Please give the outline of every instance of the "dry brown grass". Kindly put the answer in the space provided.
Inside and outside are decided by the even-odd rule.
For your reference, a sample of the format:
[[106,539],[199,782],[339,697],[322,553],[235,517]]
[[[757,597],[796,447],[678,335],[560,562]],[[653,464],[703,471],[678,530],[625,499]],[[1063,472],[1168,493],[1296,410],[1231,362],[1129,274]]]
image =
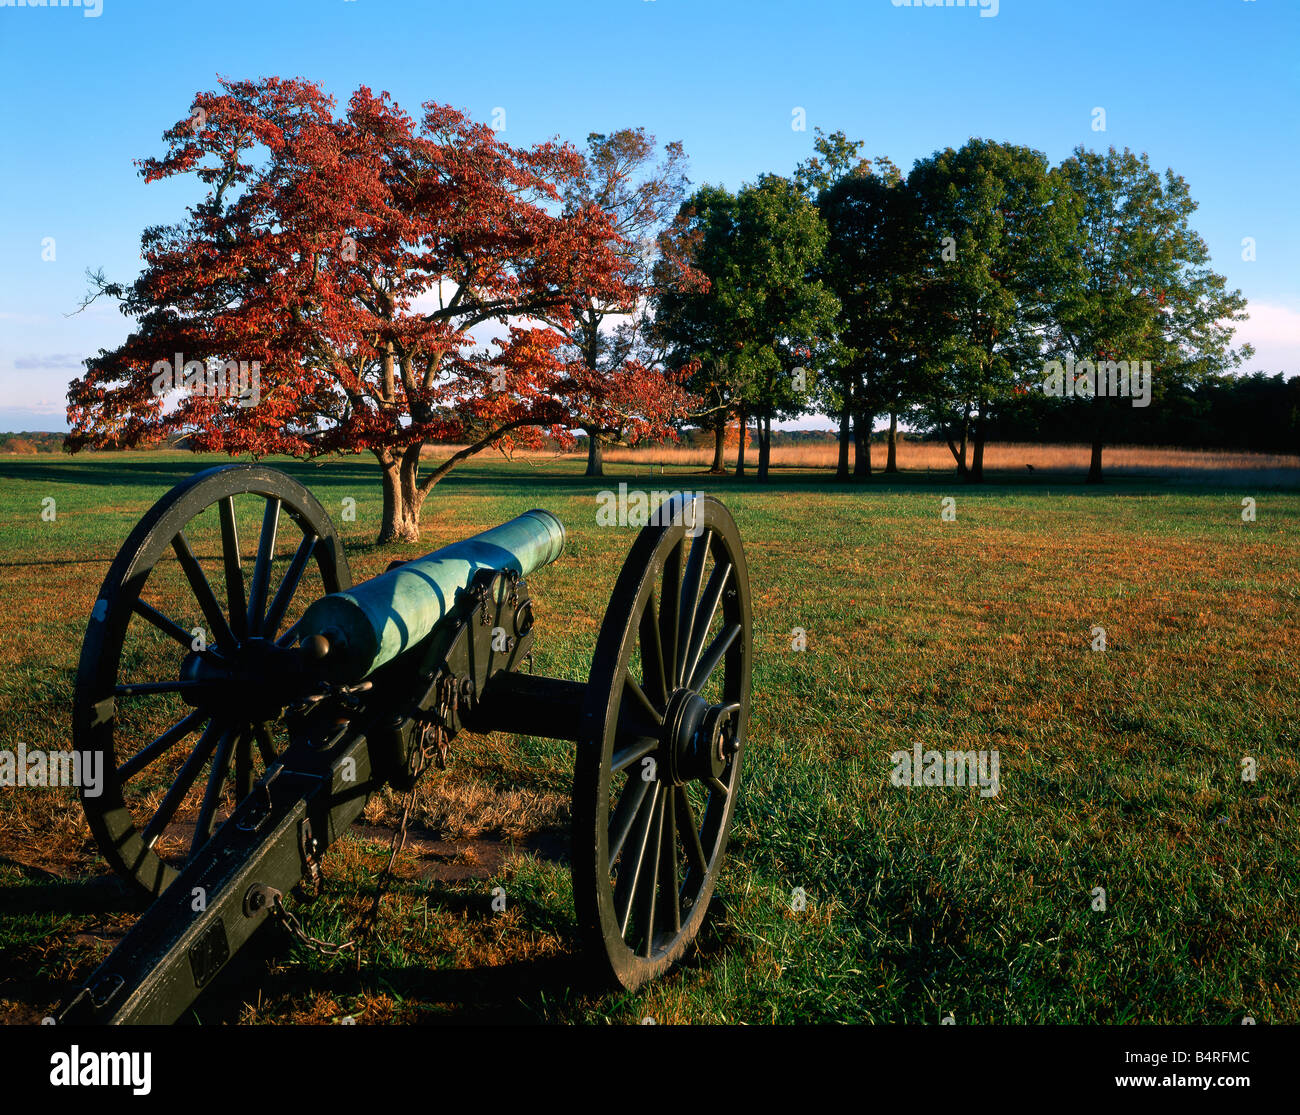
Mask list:
[[[520,839],[538,831],[566,829],[569,822],[570,802],[567,795],[543,790],[503,788],[485,781],[464,763],[454,763],[444,775],[427,777],[418,787],[412,810],[412,821],[451,839],[473,839],[483,837]],[[368,801],[364,814],[367,823],[395,826],[401,822],[401,796],[389,789]]]
[[[1117,472],[1260,469],[1300,469],[1300,456],[1212,450],[1193,450],[1169,447],[1117,446],[1105,449],[1104,467]],[[997,470],[1024,470],[1030,464],[1035,470],[1082,471],[1088,468],[1091,448],[1085,444],[1055,444],[1001,443],[985,446],[985,468]],[[677,447],[611,448],[605,451],[605,460],[612,463],[656,463],[709,466],[713,457],[710,449]],[[947,446],[939,443],[903,441],[897,447],[898,468],[911,471],[952,471],[955,461]],[[835,469],[838,447],[830,444],[807,446],[774,446],[771,457],[774,467]],[[872,466],[884,467],[886,453],[883,446],[873,445]],[[756,451],[752,446],[747,455],[756,462]],[[734,451],[728,455],[729,464],[734,464]]]
[[[1195,473],[1200,481],[1208,474],[1242,471],[1277,473],[1280,480],[1300,481],[1300,455],[1220,450],[1198,450],[1175,447],[1117,445],[1104,450],[1103,467],[1113,474],[1162,474]],[[1026,465],[1036,471],[1085,472],[1089,465],[1091,447],[1086,444],[991,443],[985,446],[985,468],[996,471],[1026,471]],[[604,459],[607,464],[655,464],[708,467],[712,461],[712,448],[702,447],[645,445],[634,447],[612,446],[605,448]],[[953,472],[955,462],[950,450],[942,443],[899,440],[896,461],[901,470],[913,472]],[[831,443],[773,447],[771,464],[777,468],[834,470],[837,462],[837,446]],[[585,460],[585,452],[558,453],[553,450],[521,450],[511,454],[512,459],[522,461]],[[426,456],[438,460],[461,447],[437,445],[426,448]],[[872,445],[872,467],[882,469],[887,455],[884,445]],[[757,464],[757,447],[751,446],[747,452],[749,463]],[[727,468],[735,465],[735,449],[727,450]]]

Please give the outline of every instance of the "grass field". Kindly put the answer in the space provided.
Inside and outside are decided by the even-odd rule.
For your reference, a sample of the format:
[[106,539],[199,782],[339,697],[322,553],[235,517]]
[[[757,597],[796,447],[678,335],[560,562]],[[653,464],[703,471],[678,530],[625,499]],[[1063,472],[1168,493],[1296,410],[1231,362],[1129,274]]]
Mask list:
[[[977,488],[935,470],[837,487],[822,475],[784,469],[767,485],[704,476],[695,462],[656,467],[610,462],[606,482],[583,480],[580,461],[479,459],[455,471],[426,506],[421,546],[375,548],[380,487],[368,457],[284,468],[307,484],[336,519],[358,578],[539,505],[557,512],[570,532],[565,557],[529,580],[539,605],[537,670],[583,681],[610,590],[635,531],[595,526],[596,492],[619,482],[710,491],[734,512],[747,548],[757,630],[753,704],[743,788],[717,904],[696,953],[670,977],[635,994],[597,995],[577,978],[568,865],[570,745],[516,737],[459,738],[449,770],[430,774],[416,799],[413,836],[362,962],[322,959],[287,945],[236,974],[199,1010],[203,1022],[458,1021],[862,1022],[999,1023],[1300,1021],[1300,493],[1292,477],[1216,464],[1198,473],[1117,477],[1098,489],[1014,464]],[[161,454],[0,459],[0,747],[67,747],[72,675],[90,607],[109,562],[135,521],[173,482],[216,460]],[[71,790],[0,788],[0,1021],[37,1022],[109,949],[135,916],[99,859]],[[327,860],[325,892],[299,911],[317,936],[345,938],[362,919],[385,861],[396,799],[385,795]],[[921,748],[998,751],[1000,791],[891,785],[891,753]],[[498,885],[511,897],[505,913],[493,913],[489,892]],[[345,497],[358,501],[355,522],[338,521]],[[1242,522],[1242,497],[1257,501],[1257,521]],[[1092,650],[1094,626],[1105,628],[1106,651]],[[955,499],[955,522],[940,518],[943,498]],[[44,498],[56,500],[55,521],[40,518]],[[793,629],[806,630],[806,651],[792,649]]]

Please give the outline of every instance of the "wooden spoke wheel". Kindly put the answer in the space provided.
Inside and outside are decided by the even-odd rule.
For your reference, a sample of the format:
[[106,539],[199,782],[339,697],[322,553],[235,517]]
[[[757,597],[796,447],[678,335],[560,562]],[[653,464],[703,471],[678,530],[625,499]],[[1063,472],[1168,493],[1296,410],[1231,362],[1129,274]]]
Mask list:
[[93,609],[78,666],[73,715],[73,747],[102,763],[103,785],[93,796],[83,784],[82,801],[92,833],[114,869],[149,895],[160,894],[289,744],[282,713],[293,689],[284,683],[286,656],[294,655],[292,625],[312,599],[351,587],[351,573],[329,515],[305,488],[281,472],[261,465],[238,464],[206,470],[171,489],[137,524],[110,567]]
[[643,528],[619,576],[599,635],[587,688],[574,774],[574,894],[579,923],[588,951],[605,964],[614,983],[632,989],[661,974],[683,955],[701,927],[722,863],[740,784],[752,673],[751,603],[746,565],[736,524],[720,502],[704,496],[682,508],[674,524]]

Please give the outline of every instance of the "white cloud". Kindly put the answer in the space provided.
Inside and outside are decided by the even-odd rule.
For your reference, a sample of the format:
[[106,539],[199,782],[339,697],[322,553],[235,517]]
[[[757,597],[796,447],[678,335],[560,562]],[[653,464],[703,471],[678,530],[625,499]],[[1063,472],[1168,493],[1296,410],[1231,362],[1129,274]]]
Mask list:
[[54,354],[38,354],[19,356],[14,358],[14,368],[18,370],[64,369],[79,369],[84,359],[84,355],[73,353],[56,353]]
[[1256,355],[1244,369],[1292,373],[1300,372],[1300,310],[1281,305],[1263,302],[1251,302],[1248,306],[1249,320],[1238,324],[1234,339],[1234,345],[1249,343],[1255,347]]

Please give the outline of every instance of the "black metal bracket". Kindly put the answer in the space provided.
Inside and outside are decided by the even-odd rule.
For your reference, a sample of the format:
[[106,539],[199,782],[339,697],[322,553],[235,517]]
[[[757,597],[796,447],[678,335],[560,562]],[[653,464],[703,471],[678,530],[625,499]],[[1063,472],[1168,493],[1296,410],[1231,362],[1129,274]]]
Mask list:
[[[329,752],[292,751],[275,767],[164,892],[148,908],[59,1016],[59,1023],[168,1024],[179,1019],[234,954],[270,919],[259,915],[303,879],[306,850],[318,861],[333,835],[345,831],[381,783],[373,773],[365,724],[358,724]],[[198,910],[192,900],[196,890],[206,897]]]
[[372,756],[384,779],[400,791],[413,787],[422,764],[415,758],[429,730],[441,731],[443,745],[457,735],[480,706],[492,678],[519,670],[532,655],[534,611],[525,580],[511,570],[481,570],[454,601],[450,619],[438,624],[424,645],[375,674],[375,694],[400,694],[404,699],[387,701],[384,707],[397,708],[373,737]]

